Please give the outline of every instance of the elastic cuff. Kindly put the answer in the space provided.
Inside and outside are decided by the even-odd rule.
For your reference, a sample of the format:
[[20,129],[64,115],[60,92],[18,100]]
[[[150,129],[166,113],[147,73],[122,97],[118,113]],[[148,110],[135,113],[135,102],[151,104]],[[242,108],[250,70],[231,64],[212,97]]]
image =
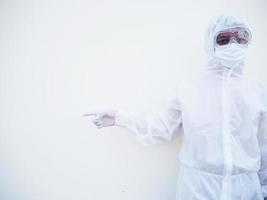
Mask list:
[[120,108],[116,111],[115,120],[115,125],[126,127],[127,127],[128,123],[128,119],[127,116],[126,111],[123,110],[125,109]]

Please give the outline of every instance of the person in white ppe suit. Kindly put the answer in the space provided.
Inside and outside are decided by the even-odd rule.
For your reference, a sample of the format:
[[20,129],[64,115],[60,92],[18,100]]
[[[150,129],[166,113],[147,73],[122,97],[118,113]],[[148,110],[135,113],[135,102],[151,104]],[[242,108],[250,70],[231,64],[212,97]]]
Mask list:
[[157,114],[139,115],[137,111],[122,107],[117,110],[108,110],[85,113],[84,116],[94,116],[92,121],[98,128],[115,125],[127,128],[137,135],[143,145],[159,144],[170,141],[177,136],[179,129],[183,127],[184,135],[179,157],[181,164],[177,185],[176,200],[263,200],[267,195],[267,83],[250,79],[244,76],[244,66],[245,54],[252,37],[250,28],[244,19],[229,15],[222,15],[210,21],[205,38],[206,50],[210,56],[210,60],[202,72],[192,80],[177,85],[167,104],[162,107]]

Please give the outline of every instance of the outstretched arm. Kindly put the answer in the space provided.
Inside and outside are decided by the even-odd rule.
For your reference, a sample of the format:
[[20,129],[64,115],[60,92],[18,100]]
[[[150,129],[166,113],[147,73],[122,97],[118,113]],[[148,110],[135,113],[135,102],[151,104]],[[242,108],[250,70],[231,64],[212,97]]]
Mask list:
[[139,111],[124,107],[120,107],[119,109],[115,110],[101,110],[88,112],[83,114],[85,116],[89,116],[93,117],[92,122],[99,128],[117,125],[128,129],[138,136],[138,139],[145,145],[157,144],[165,142],[170,141],[177,136],[180,126],[181,128],[182,122],[181,103],[178,94],[179,94],[177,85],[172,91],[171,95],[167,99],[166,97],[165,103],[161,104],[161,107],[154,110],[148,113],[143,113]]
[[178,134],[179,129],[182,124],[181,105],[178,96],[177,91],[173,89],[173,93],[160,108],[156,109],[154,112],[146,113],[146,114],[133,110],[126,108],[121,108],[116,112],[115,125],[127,128],[137,135],[139,140],[145,145],[158,144],[170,141],[175,138]]

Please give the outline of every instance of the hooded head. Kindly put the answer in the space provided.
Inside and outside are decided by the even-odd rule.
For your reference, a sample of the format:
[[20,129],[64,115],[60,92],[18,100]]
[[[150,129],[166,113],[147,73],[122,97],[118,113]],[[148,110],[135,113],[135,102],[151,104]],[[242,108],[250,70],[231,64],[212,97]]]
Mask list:
[[221,15],[217,17],[212,19],[209,24],[205,36],[205,49],[208,54],[210,59],[209,63],[207,67],[208,71],[217,72],[221,72],[227,70],[231,70],[232,74],[239,75],[243,74],[244,63],[246,47],[241,47],[234,43],[220,49],[216,48],[214,41],[216,34],[220,31],[226,30],[226,29],[239,27],[247,29],[251,32],[248,23],[242,18],[236,16],[230,15]]

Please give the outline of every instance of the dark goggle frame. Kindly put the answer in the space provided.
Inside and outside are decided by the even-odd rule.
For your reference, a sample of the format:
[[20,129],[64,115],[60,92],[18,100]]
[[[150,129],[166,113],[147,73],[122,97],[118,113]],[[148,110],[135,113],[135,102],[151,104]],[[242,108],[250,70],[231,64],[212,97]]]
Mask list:
[[228,28],[217,32],[214,38],[214,42],[215,46],[219,47],[223,47],[228,45],[235,41],[235,43],[241,46],[248,46],[252,38],[252,36],[250,30],[246,28],[242,27],[236,27],[232,28]]

